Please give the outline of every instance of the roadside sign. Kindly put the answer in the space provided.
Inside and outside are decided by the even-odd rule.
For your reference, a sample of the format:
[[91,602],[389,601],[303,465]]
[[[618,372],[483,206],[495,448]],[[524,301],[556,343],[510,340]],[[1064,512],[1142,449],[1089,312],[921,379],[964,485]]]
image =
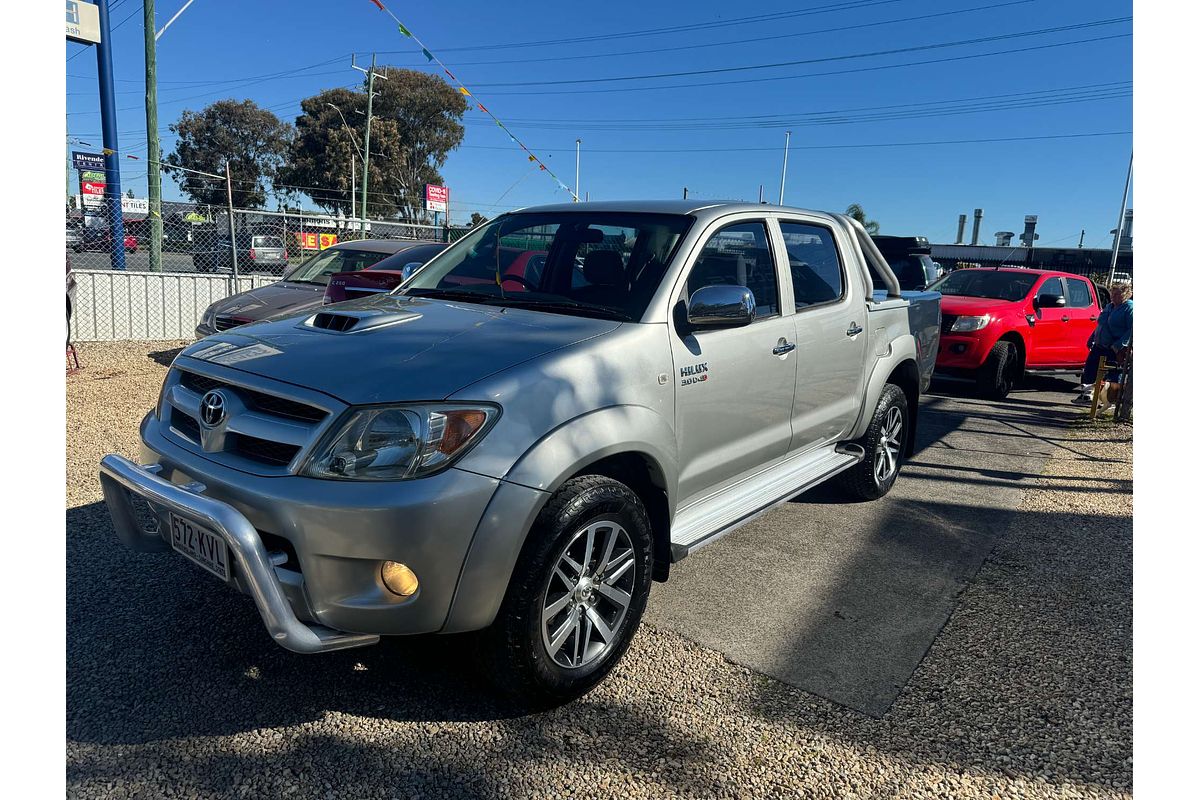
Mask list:
[[103,172],[105,168],[104,157],[100,154],[72,151],[72,159],[74,168],[81,171],[92,170]]
[[66,39],[84,44],[98,44],[101,40],[98,7],[94,4],[80,0],[66,0]]
[[122,197],[121,200],[122,213],[129,214],[149,214],[149,208],[148,199],[142,198],[136,198]]
[[338,243],[338,239],[337,234],[325,233],[320,233],[318,239],[319,250],[324,250]]
[[426,183],[425,190],[426,210],[445,213],[447,209],[449,195],[449,191],[447,187],[434,185]]

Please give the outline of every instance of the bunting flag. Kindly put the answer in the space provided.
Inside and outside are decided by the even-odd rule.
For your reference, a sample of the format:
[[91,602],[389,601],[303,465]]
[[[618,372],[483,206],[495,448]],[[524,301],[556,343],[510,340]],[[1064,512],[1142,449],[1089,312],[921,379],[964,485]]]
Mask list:
[[[369,1],[391,17],[397,25],[400,34],[413,40],[429,63],[436,63],[457,87],[459,92],[466,97],[473,97],[472,93],[462,84],[441,59],[434,55],[420,39],[380,0]],[[537,164],[540,171],[546,172],[557,184],[562,189],[578,200],[577,195],[535,154],[506,127],[503,122],[475,98],[477,109],[490,117],[528,157],[528,161]]]

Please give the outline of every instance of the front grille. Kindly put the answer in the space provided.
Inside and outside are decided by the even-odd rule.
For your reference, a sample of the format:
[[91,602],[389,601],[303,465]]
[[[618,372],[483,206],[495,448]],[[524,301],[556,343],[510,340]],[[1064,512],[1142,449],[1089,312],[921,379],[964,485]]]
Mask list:
[[942,334],[949,334],[953,325],[958,320],[958,315],[951,315],[943,314],[942,318],[941,331]]
[[271,465],[284,466],[290,463],[300,449],[298,446],[275,442],[240,434],[228,434],[232,445],[229,449],[248,459]]
[[178,431],[194,443],[200,444],[200,428],[198,422],[192,417],[178,409],[171,409],[171,417],[170,424]]
[[215,317],[214,324],[215,329],[219,332],[228,330],[246,323],[229,316],[221,316],[219,315]]
[[313,423],[322,421],[327,415],[324,410],[285,398],[267,394],[181,369],[180,374],[180,384],[201,395],[216,388],[228,388],[256,409],[271,414]]

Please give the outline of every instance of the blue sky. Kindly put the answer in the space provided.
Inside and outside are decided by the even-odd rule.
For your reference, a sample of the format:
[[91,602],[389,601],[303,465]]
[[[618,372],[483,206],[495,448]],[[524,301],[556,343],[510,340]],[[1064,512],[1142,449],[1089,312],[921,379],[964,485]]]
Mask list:
[[[683,4],[638,2],[501,4],[462,0],[452,6],[393,2],[388,7],[569,185],[573,185],[575,138],[582,138],[581,189],[595,199],[680,197],[686,185],[692,198],[756,200],[761,183],[768,199],[777,200],[785,129],[792,130],[785,203],[835,211],[859,201],[886,233],[927,235],[933,241],[952,242],[958,214],[984,207],[983,242],[996,230],[1021,231],[1024,214],[1039,214],[1040,245],[1074,246],[1083,228],[1089,246],[1109,246],[1133,138],[1129,135],[1077,136],[1132,131],[1132,24],[1112,21],[1132,15],[1131,3],[1102,0],[809,0],[738,5],[704,0]],[[370,0],[297,0],[287,3],[197,0],[158,41],[159,103],[164,152],[174,144],[166,128],[180,113],[226,97],[252,99],[290,122],[299,112],[298,100],[325,88],[358,83],[348,55],[378,52],[382,64],[428,69],[418,50]],[[476,110],[466,116],[467,137],[443,169],[455,216],[570,199],[547,175],[537,173],[503,132]],[[121,151],[146,154],[141,0],[115,0],[111,14]],[[100,144],[95,53],[70,42],[66,46],[67,135]],[[122,184],[145,196],[145,163],[124,160]],[[812,63],[648,79],[603,80],[795,62]],[[158,26],[171,17],[185,0],[158,0]],[[892,145],[982,139],[1020,140],[908,146]],[[174,181],[164,180],[165,198],[181,198]]]

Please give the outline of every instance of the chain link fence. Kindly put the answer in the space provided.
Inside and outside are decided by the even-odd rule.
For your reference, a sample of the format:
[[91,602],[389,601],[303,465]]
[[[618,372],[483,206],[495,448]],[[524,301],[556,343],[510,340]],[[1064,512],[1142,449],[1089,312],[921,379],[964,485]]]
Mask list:
[[66,209],[66,244],[77,287],[71,306],[73,339],[80,341],[135,339],[190,339],[201,316],[210,303],[235,293],[271,283],[314,254],[342,242],[375,239],[441,242],[458,240],[471,229],[387,220],[361,220],[312,212],[233,209],[231,238],[230,211],[221,207],[165,202],[163,206],[163,239],[160,269],[151,270],[149,220],[145,211],[122,214],[124,271],[113,268],[113,225],[107,207]]

